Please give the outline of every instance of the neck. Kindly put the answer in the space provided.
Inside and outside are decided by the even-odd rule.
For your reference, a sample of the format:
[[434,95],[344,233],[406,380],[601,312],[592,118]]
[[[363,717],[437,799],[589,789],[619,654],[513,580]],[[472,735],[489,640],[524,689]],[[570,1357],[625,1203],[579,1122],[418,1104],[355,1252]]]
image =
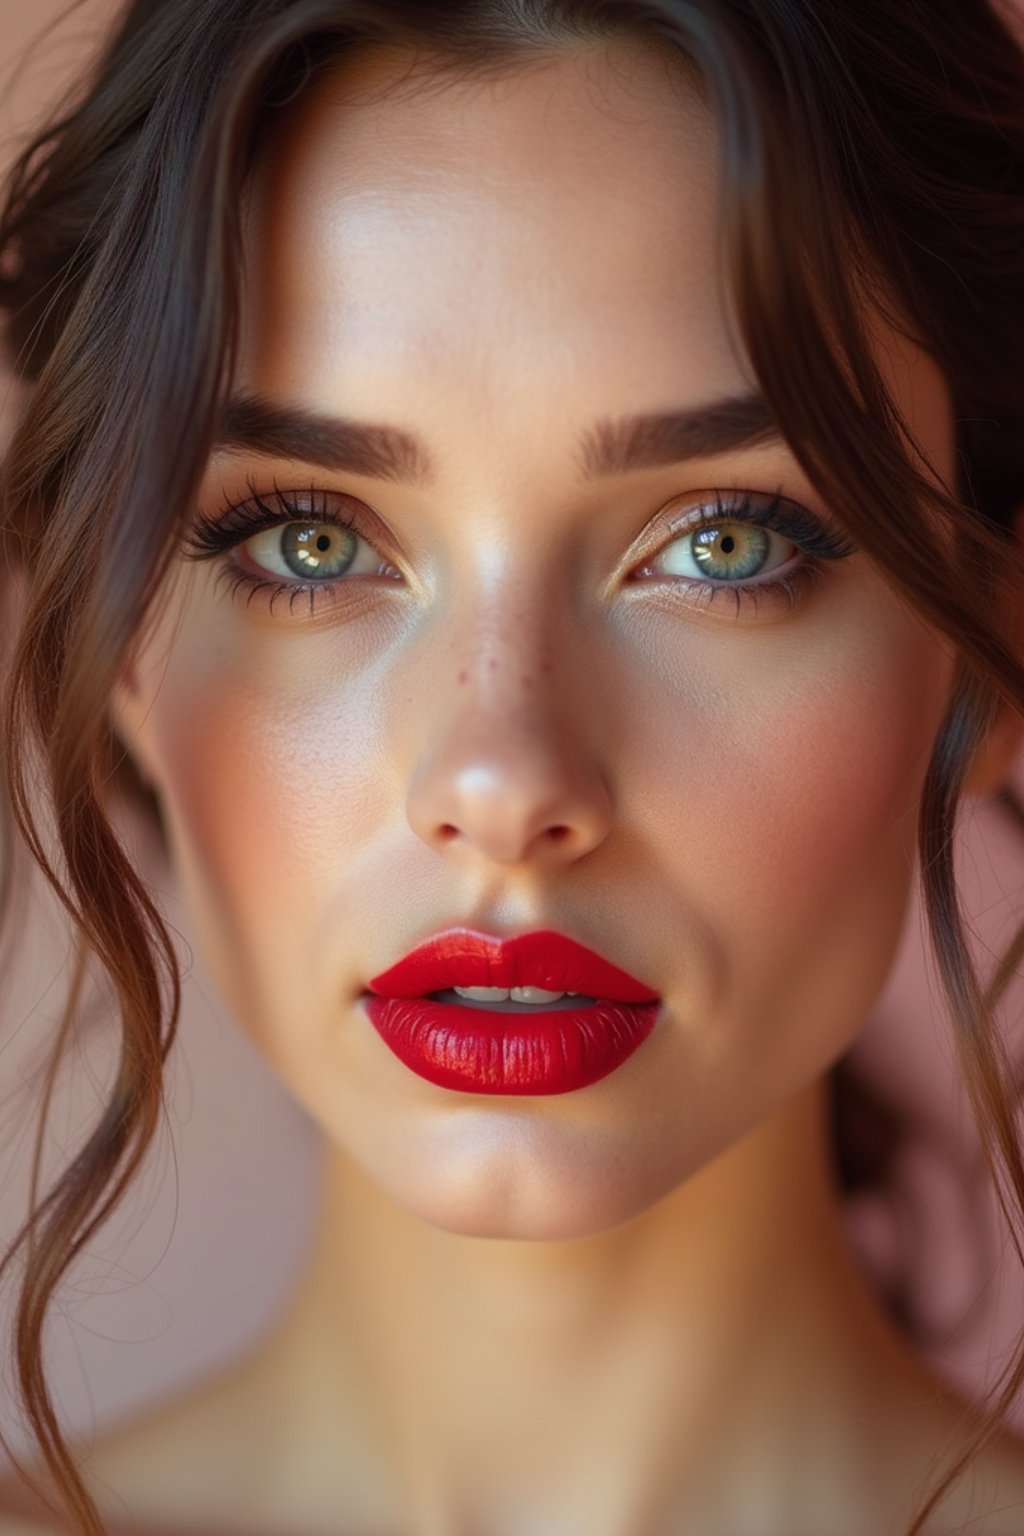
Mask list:
[[861,1282],[844,1242],[831,1178],[823,1084],[816,1084],[696,1176],[637,1218],[600,1236],[551,1243],[476,1238],[439,1231],[395,1205],[335,1149],[328,1152],[319,1240],[285,1321],[268,1348],[296,1414],[291,1424],[304,1458],[358,1434],[369,1508],[416,1529],[535,1530],[555,1519],[557,1528],[620,1531],[684,1506],[691,1521],[706,1504],[720,1528],[726,1485],[736,1521],[751,1498],[765,1509],[765,1482],[814,1444],[821,1478],[833,1485],[863,1428],[867,1402],[876,1424],[880,1377],[907,1388],[917,1369]]

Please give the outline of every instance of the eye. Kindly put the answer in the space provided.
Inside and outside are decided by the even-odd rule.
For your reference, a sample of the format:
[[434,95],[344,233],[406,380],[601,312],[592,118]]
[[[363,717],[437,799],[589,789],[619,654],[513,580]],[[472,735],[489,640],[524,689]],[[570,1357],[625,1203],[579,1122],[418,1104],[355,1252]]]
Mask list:
[[707,501],[673,510],[667,515],[668,530],[662,529],[660,547],[632,573],[632,584],[653,582],[672,599],[706,611],[725,602],[733,617],[765,617],[792,610],[821,578],[828,564],[855,554],[855,546],[807,508],[782,496],[748,492],[709,492]]
[[259,598],[273,612],[278,599],[288,602],[290,614],[299,598],[306,599],[311,614],[317,601],[334,602],[366,585],[359,578],[385,578],[389,583],[402,584],[401,572],[381,551],[390,545],[387,532],[377,516],[355,498],[311,488],[308,492],[275,492],[263,495],[250,483],[251,496],[242,502],[229,502],[216,517],[197,513],[184,542],[185,558],[196,561],[217,561],[232,594],[244,594],[247,607]]
[[353,528],[334,522],[294,521],[263,530],[238,545],[240,555],[262,574],[285,580],[309,582],[338,580],[346,575],[380,574],[385,563],[379,553]]
[[797,545],[774,531],[755,523],[724,520],[700,526],[690,533],[672,540],[645,568],[646,572],[722,582],[744,580],[766,575],[789,563],[798,551]]

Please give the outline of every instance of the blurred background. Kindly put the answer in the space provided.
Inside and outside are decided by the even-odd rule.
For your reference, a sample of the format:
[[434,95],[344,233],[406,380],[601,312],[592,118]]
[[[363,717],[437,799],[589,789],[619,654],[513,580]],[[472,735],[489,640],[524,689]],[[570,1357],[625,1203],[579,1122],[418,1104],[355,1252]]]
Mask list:
[[[191,949],[188,925],[157,847],[140,837],[139,855],[177,933],[186,976],[184,1014],[170,1069],[167,1118],[141,1180],[64,1285],[47,1342],[58,1408],[70,1428],[89,1435],[187,1387],[249,1349],[279,1311],[300,1269],[315,1223],[320,1167],[318,1133],[221,1009]],[[903,1275],[908,1305],[927,1336],[925,1351],[937,1371],[974,1394],[993,1379],[1024,1324],[1024,1287],[1016,1258],[1001,1235],[973,1136],[915,900],[891,979],[851,1060],[869,1092],[909,1128],[886,1197],[863,1196],[849,1207],[849,1237],[870,1271],[881,1278]],[[26,1214],[38,1096],[33,1085],[55,1034],[68,975],[69,945],[64,923],[39,879],[19,880],[16,905],[25,925],[12,957],[0,966],[0,1246],[8,1243]],[[65,0],[0,0],[0,172],[9,164],[29,130],[42,120],[92,53],[114,9],[109,0],[85,0],[67,16]],[[1024,917],[1024,836],[996,806],[979,805],[964,816],[957,856],[978,958],[988,971]],[[100,1010],[75,1043],[67,1079],[58,1095],[43,1169],[46,1179],[60,1169],[94,1123],[109,1076],[111,1040]],[[1007,1041],[1015,1061],[1024,1058],[1024,990],[1017,981],[1006,999]],[[0,1427],[17,1450],[29,1445],[2,1371]],[[0,372],[0,446],[23,404]],[[5,1341],[12,1292],[7,1286],[0,1298]]]

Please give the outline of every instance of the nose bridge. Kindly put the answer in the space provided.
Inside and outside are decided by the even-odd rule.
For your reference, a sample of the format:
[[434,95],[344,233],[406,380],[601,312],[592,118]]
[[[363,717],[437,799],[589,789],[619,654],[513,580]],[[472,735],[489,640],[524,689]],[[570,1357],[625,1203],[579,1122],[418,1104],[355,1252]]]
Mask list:
[[434,850],[510,865],[533,859],[566,861],[581,856],[602,841],[611,824],[612,799],[606,764],[589,723],[578,636],[574,646],[565,607],[548,598],[517,599],[478,586],[474,601],[460,606],[429,649],[420,739],[415,748],[406,809],[412,829]]

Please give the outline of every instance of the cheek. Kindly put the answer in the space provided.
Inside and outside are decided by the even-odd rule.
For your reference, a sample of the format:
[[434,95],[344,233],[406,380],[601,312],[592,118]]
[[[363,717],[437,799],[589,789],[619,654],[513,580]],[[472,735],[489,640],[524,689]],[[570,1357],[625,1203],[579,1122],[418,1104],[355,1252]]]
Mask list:
[[884,981],[898,942],[914,867],[917,812],[921,790],[952,682],[953,661],[941,642],[885,592],[868,604],[862,594],[847,623],[836,603],[818,634],[814,619],[740,648],[707,648],[700,693],[694,692],[666,751],[656,793],[663,823],[675,834],[666,840],[667,883],[682,892],[703,933],[709,935],[706,991],[699,999],[716,1017],[716,1029],[695,1035],[695,1048],[711,1063],[730,1057],[735,1071],[780,1084],[825,1068],[857,1032]]
[[161,769],[163,811],[174,860],[205,956],[230,1005],[242,1019],[266,1036],[295,1008],[297,980],[303,990],[337,987],[339,936],[351,927],[352,914],[341,906],[341,892],[360,888],[360,861],[366,858],[367,828],[379,822],[381,802],[396,795],[384,742],[375,672],[355,666],[346,674],[344,646],[289,646],[292,637],[269,634],[198,648],[195,633],[185,630],[162,677],[152,717]]

